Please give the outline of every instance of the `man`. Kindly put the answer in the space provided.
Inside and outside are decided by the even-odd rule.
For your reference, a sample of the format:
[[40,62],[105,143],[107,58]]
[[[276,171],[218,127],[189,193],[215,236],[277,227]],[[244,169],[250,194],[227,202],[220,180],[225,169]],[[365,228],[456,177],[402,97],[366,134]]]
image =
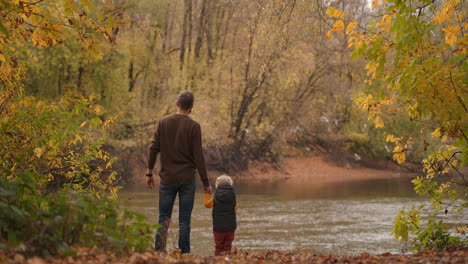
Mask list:
[[188,116],[193,108],[194,96],[192,92],[185,91],[178,94],[176,102],[178,109],[176,114],[165,116],[159,120],[155,130],[153,139],[149,147],[147,177],[147,187],[151,189],[154,187],[153,171],[158,153],[160,153],[161,167],[159,174],[160,178],[159,197],[159,223],[162,227],[157,230],[155,237],[155,251],[164,251],[166,246],[167,234],[171,219],[174,202],[177,194],[179,194],[179,238],[178,245],[182,253],[190,253],[190,231],[191,215],[194,203],[195,189],[195,175],[197,170],[203,183],[205,192],[211,192],[211,188],[208,181],[205,160],[202,151],[202,138],[200,125]]

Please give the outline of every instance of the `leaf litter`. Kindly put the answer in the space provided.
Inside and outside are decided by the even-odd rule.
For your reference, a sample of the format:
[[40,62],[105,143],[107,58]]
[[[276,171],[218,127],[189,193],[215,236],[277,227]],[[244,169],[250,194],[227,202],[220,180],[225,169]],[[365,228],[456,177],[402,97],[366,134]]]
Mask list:
[[335,263],[380,263],[384,264],[391,263],[443,263],[464,264],[468,263],[468,249],[464,248],[453,251],[430,251],[407,254],[394,254],[388,253],[372,255],[365,253],[354,256],[317,255],[309,252],[300,250],[285,252],[275,250],[261,251],[247,251],[236,249],[231,255],[221,256],[201,256],[186,254],[180,254],[178,250],[173,250],[167,253],[155,252],[135,253],[119,256],[111,252],[106,252],[96,249],[81,248],[76,250],[76,256],[59,256],[51,258],[41,258],[37,257],[27,258],[17,253],[0,251],[0,263],[11,264],[97,264],[104,263],[121,264],[149,264],[158,263],[183,264],[240,263],[271,264],[320,263],[324,264]]

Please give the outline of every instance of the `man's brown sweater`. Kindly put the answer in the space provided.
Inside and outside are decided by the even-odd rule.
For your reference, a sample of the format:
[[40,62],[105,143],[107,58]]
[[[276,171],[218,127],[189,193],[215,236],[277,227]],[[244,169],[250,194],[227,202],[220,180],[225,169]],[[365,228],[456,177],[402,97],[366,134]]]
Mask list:
[[173,114],[161,118],[158,123],[155,130],[153,139],[149,147],[148,164],[148,169],[153,169],[155,164],[158,153],[160,153],[161,167],[159,174],[162,184],[173,184],[193,179],[197,170],[205,187],[209,186],[204,156],[202,150],[202,138],[200,125],[196,121],[192,120],[189,116],[181,114]]

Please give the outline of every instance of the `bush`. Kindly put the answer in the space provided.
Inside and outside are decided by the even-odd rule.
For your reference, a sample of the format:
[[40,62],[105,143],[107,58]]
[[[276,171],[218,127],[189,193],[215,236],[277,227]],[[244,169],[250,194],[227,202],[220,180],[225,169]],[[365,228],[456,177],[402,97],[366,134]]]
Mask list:
[[451,235],[449,230],[442,220],[436,220],[437,216],[433,214],[428,215],[428,219],[426,224],[421,224],[421,213],[424,208],[424,205],[417,208],[413,207],[407,211],[403,209],[400,211],[395,220],[392,234],[399,240],[403,242],[410,241],[410,250],[425,251],[435,249],[440,251],[445,250],[456,245],[467,245],[466,237],[464,240]]
[[93,104],[93,99],[64,98],[58,102],[48,103],[29,97],[18,96],[10,99],[5,107],[0,128],[0,246],[18,251],[28,255],[55,255],[60,252],[71,254],[73,246],[90,247],[97,247],[114,251],[118,253],[133,251],[144,251],[150,247],[152,239],[150,235],[156,227],[145,224],[145,217],[125,210],[120,210],[115,199],[119,188],[116,173],[111,169],[115,159],[102,149],[102,142],[106,130],[112,122],[112,118],[104,120],[104,112],[101,106]]
[[157,226],[144,224],[145,217],[125,210],[120,211],[115,200],[107,199],[98,199],[92,195],[81,191],[68,192],[60,191],[52,195],[44,196],[38,194],[37,189],[34,183],[32,174],[25,174],[20,181],[13,183],[0,177],[0,247],[13,249],[27,255],[39,255],[46,256],[55,255],[60,252],[70,255],[74,254],[72,246],[95,247],[120,253],[132,251],[144,251],[150,249],[152,238],[151,234]]
[[113,118],[103,119],[104,111],[102,107],[93,103],[93,98],[86,99],[64,98],[57,102],[47,102],[38,100],[32,97],[16,97],[9,101],[2,116],[0,126],[0,177],[5,177],[13,182],[17,181],[16,177],[29,170],[34,176],[33,181],[41,194],[48,194],[64,188],[70,190],[85,190],[99,197],[110,196],[114,197],[118,189],[116,185],[118,181],[116,173],[112,171],[112,166],[116,159],[111,157],[102,147],[105,131],[112,123]]
[[415,232],[417,239],[416,238],[413,245],[413,249],[420,251],[433,249],[442,250],[447,249],[449,245],[460,244],[461,242],[459,238],[454,236],[451,236],[448,229],[442,220],[437,221],[430,219],[425,227]]
[[441,145],[437,140],[431,139],[430,130],[423,130],[423,123],[416,121],[412,121],[399,116],[386,116],[386,123],[385,127],[379,128],[375,128],[371,121],[367,120],[366,113],[358,109],[353,109],[354,119],[346,124],[340,133],[339,138],[344,138],[344,145],[351,151],[363,156],[371,158],[392,158],[394,152],[395,144],[385,139],[389,135],[401,135],[400,143],[403,144],[410,138],[418,136],[426,140],[409,140],[411,144],[407,144],[405,152],[406,160],[410,162],[420,163],[423,158],[429,153]]

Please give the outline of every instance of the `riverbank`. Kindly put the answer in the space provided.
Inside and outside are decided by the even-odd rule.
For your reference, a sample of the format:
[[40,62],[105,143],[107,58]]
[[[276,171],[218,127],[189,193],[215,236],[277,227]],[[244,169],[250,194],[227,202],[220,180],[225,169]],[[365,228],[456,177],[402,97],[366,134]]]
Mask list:
[[[313,182],[320,183],[328,183],[358,181],[406,177],[415,177],[417,174],[404,169],[394,167],[386,169],[381,169],[365,167],[356,162],[346,162],[343,164],[338,164],[325,156],[317,155],[315,156],[299,156],[286,158],[282,160],[281,164],[270,164],[258,162],[251,162],[247,171],[231,175],[237,180],[260,181],[272,181],[285,180],[291,183],[300,184]],[[220,172],[212,172],[210,174],[211,178],[215,178]]]
[[168,253],[157,253],[153,252],[139,253],[119,257],[99,250],[82,249],[73,257],[40,258],[36,257],[26,259],[22,256],[18,254],[14,255],[0,252],[0,263],[11,264],[73,264],[77,263],[84,264],[102,264],[100,263],[127,264],[171,263],[183,264],[203,263],[207,264],[216,263],[269,263],[273,264],[296,263],[379,263],[383,264],[390,263],[442,263],[461,264],[468,263],[468,250],[463,250],[448,252],[438,252],[434,251],[413,253],[414,254],[393,254],[387,253],[383,254],[371,255],[365,253],[355,256],[329,256],[317,255],[304,251],[282,252],[274,250],[270,250],[262,252],[244,251],[236,251],[233,255],[216,257],[212,256],[203,256],[181,255],[175,251]]
[[[292,184],[315,183],[331,183],[393,178],[408,177],[415,177],[418,173],[411,172],[403,168],[392,166],[385,166],[382,161],[375,161],[375,163],[379,163],[376,169],[364,166],[360,162],[340,159],[341,160],[334,160],[327,156],[321,155],[306,156],[296,155],[298,156],[284,158],[280,163],[274,164],[264,162],[250,161],[248,170],[230,174],[236,181],[238,180],[256,183],[263,182],[270,182],[287,181]],[[143,175],[144,171],[138,171],[129,183],[131,185],[144,185],[145,177],[138,177],[138,175]],[[211,182],[214,183],[215,179],[220,175],[225,173],[216,170],[212,170],[207,172]],[[159,178],[155,177],[157,183]]]

